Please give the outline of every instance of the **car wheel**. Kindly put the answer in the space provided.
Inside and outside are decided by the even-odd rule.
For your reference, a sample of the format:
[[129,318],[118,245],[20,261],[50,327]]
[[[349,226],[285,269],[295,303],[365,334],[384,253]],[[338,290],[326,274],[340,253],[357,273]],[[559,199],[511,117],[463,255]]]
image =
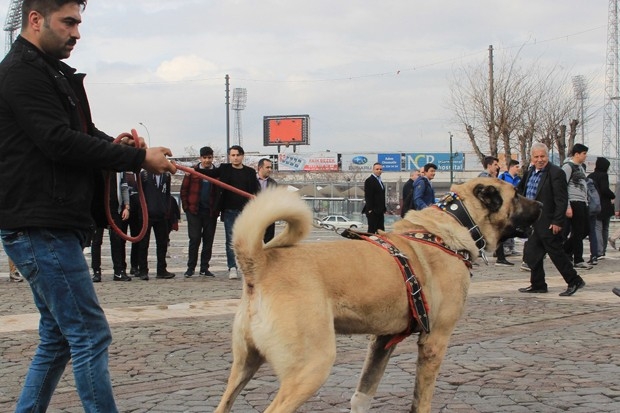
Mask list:
[[357,225],[351,225],[350,228],[352,229],[357,228]]

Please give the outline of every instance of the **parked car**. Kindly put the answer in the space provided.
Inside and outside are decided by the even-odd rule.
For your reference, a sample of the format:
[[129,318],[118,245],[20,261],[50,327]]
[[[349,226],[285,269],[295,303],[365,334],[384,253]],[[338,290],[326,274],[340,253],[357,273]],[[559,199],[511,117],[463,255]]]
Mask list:
[[364,224],[361,222],[348,219],[344,216],[338,215],[330,215],[318,220],[318,225],[328,229],[335,229],[350,228],[354,229],[357,228],[361,228]]

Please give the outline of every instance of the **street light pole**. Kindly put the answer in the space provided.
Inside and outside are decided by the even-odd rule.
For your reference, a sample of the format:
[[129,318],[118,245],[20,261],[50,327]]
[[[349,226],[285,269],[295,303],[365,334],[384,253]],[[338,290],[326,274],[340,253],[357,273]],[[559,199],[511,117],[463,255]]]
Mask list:
[[449,159],[450,161],[450,186],[452,186],[453,182],[453,165],[454,155],[453,151],[452,140],[453,136],[451,132],[449,132],[450,155]]
[[147,127],[144,123],[140,122],[139,123],[146,131],[147,132],[148,146],[151,147],[151,142],[150,135],[149,131]]

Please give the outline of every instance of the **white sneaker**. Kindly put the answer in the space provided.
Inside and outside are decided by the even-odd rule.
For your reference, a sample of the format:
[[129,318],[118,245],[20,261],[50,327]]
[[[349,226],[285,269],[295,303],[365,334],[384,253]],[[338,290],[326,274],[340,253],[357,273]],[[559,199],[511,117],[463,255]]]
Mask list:
[[239,277],[239,272],[237,268],[235,267],[229,268],[228,275],[229,279],[238,279]]

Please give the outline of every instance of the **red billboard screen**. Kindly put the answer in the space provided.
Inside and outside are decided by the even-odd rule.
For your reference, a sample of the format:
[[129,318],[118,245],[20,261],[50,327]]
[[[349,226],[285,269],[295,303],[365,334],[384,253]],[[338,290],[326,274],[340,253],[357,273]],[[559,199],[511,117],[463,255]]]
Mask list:
[[309,115],[297,115],[293,116],[264,116],[264,146],[295,145],[309,145]]

